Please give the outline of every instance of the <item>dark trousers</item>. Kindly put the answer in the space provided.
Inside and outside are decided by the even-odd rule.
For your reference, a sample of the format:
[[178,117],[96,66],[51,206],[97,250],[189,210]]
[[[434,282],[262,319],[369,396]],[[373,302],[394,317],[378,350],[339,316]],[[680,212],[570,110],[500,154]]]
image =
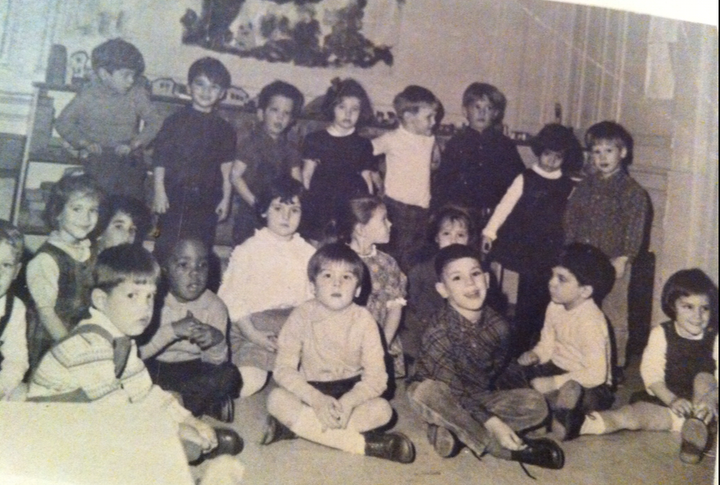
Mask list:
[[387,208],[389,220],[392,224],[390,241],[387,250],[397,261],[402,271],[406,274],[414,264],[417,257],[425,242],[429,214],[428,209],[417,206],[406,204],[385,196],[384,201]]
[[[587,388],[583,387],[580,403],[580,408],[584,415],[594,411],[601,411],[610,409],[614,401],[614,395],[610,386],[606,384],[602,384],[592,388]],[[560,368],[552,362],[533,366],[524,367],[526,378],[530,381],[535,378],[542,377],[550,377],[567,373],[567,371]],[[551,403],[551,409],[554,396],[549,394],[548,399]]]
[[88,173],[98,182],[107,195],[124,195],[133,197],[145,202],[144,183],[147,171],[142,152],[136,151],[124,156],[116,155],[112,148],[104,147],[101,155],[88,155],[83,164]]
[[153,382],[164,390],[176,392],[182,396],[184,407],[197,416],[204,414],[216,404],[227,396],[233,398],[238,397],[242,383],[239,371],[232,363],[226,362],[218,365],[203,362],[199,359],[189,361],[173,363],[165,363],[152,358],[144,362]]
[[537,342],[544,323],[544,318],[547,307],[550,302],[548,283],[550,276],[550,271],[538,270],[538,271],[519,272],[517,300],[514,321],[515,332],[514,345],[514,354],[517,356],[534,347]]

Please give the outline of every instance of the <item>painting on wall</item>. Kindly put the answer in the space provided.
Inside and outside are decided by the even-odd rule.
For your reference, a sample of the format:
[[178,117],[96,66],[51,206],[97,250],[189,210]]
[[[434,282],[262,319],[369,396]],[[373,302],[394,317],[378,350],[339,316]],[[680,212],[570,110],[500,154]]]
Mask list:
[[392,48],[397,39],[400,26],[400,9],[405,0],[203,0],[200,13],[188,8],[180,20],[183,26],[182,43],[196,45],[212,50],[273,62],[281,62],[310,67],[339,67],[352,65],[365,68],[381,63],[393,65]]

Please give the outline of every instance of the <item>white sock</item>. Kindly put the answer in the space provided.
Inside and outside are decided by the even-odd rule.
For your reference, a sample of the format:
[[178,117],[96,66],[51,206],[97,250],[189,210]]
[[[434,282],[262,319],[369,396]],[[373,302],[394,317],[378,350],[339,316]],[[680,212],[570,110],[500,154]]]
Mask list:
[[259,368],[248,366],[241,366],[239,369],[242,379],[242,387],[240,393],[240,397],[243,398],[251,396],[261,390],[266,384],[268,377],[268,372]]
[[606,427],[605,423],[599,412],[593,412],[585,416],[586,418],[580,430],[580,435],[585,435],[589,434],[598,435],[604,434]]
[[308,440],[333,448],[356,454],[364,454],[365,448],[365,437],[360,433],[350,429],[330,429],[323,431],[321,424],[315,413],[311,407],[304,405],[297,419],[291,429],[299,436]]

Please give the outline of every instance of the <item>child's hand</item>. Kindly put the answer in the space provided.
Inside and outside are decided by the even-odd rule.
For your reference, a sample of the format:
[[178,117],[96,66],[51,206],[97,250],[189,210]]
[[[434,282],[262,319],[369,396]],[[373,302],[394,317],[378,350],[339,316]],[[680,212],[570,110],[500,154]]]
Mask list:
[[224,337],[221,331],[209,325],[203,323],[199,323],[191,329],[191,333],[189,340],[199,346],[203,351],[214,346],[223,341]]
[[130,145],[126,144],[120,144],[116,146],[114,151],[116,155],[121,156],[125,156],[131,153],[132,149]]
[[180,430],[180,438],[198,444],[203,450],[205,452],[212,450],[217,446],[217,436],[214,429],[207,424],[193,416],[190,416],[181,423]]
[[311,405],[322,426],[322,430],[333,429],[339,428],[340,414],[338,410],[342,408],[339,402],[330,396],[322,394],[316,398]]
[[693,410],[693,406],[691,402],[686,399],[677,397],[671,401],[669,405],[671,411],[680,417],[688,417],[692,415]]
[[100,144],[96,143],[92,143],[85,140],[82,140],[79,144],[82,150],[84,150],[90,154],[97,155],[102,155],[102,148]]
[[229,210],[230,203],[229,199],[223,199],[218,205],[215,210],[215,212],[218,216],[218,222],[222,222],[228,217],[230,208]]
[[547,394],[557,389],[553,377],[539,377],[534,379],[530,383],[534,389],[542,394]]
[[532,351],[525,351],[518,359],[518,363],[523,366],[529,366],[537,364],[540,360],[537,354]]
[[277,342],[277,336],[273,332],[269,331],[265,331],[255,330],[252,334],[248,336],[250,341],[261,347],[267,351],[273,353],[277,352],[278,347]]
[[714,397],[712,392],[709,392],[696,400],[693,405],[693,415],[707,424],[711,421],[713,417],[717,418],[718,413],[716,395]]
[[156,189],[153,200],[153,212],[160,214],[164,214],[170,207],[168,199],[166,193],[163,188],[161,191]]
[[482,239],[481,251],[486,254],[487,254],[491,251],[493,243],[493,240],[486,236],[483,236]]
[[337,424],[340,429],[346,429],[349,419],[353,412],[353,408],[346,403],[344,404],[342,403],[342,399],[338,400],[338,405],[336,409],[337,415]]
[[500,444],[504,448],[514,451],[522,449],[526,447],[524,443],[510,427],[496,416],[493,416],[485,422],[485,426]]
[[188,311],[186,317],[182,319],[172,323],[172,327],[174,332],[177,337],[182,338],[188,339],[192,337],[194,329],[201,324],[193,315],[192,312]]
[[616,279],[621,279],[624,275],[626,269],[628,258],[625,256],[619,256],[621,257],[612,258],[611,261],[616,273]]

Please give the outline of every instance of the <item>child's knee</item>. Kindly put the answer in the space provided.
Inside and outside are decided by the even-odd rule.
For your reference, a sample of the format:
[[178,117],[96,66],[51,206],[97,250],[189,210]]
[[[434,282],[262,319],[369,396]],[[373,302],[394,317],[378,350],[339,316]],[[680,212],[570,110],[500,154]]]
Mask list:
[[714,391],[717,387],[717,383],[714,376],[710,373],[706,372],[700,372],[694,377],[693,384],[693,398],[697,399],[703,396],[709,392]]
[[299,414],[303,405],[301,401],[290,392],[282,388],[275,388],[269,393],[267,400],[267,409],[270,414],[287,426],[291,426]]
[[382,423],[381,425],[388,423],[392,419],[393,413],[393,408],[387,400],[381,398],[377,398],[368,402],[370,407],[370,411],[377,421]]
[[242,387],[240,395],[242,398],[251,396],[260,391],[266,384],[268,376],[268,372],[254,367],[247,367],[246,366],[238,368],[242,379]]

